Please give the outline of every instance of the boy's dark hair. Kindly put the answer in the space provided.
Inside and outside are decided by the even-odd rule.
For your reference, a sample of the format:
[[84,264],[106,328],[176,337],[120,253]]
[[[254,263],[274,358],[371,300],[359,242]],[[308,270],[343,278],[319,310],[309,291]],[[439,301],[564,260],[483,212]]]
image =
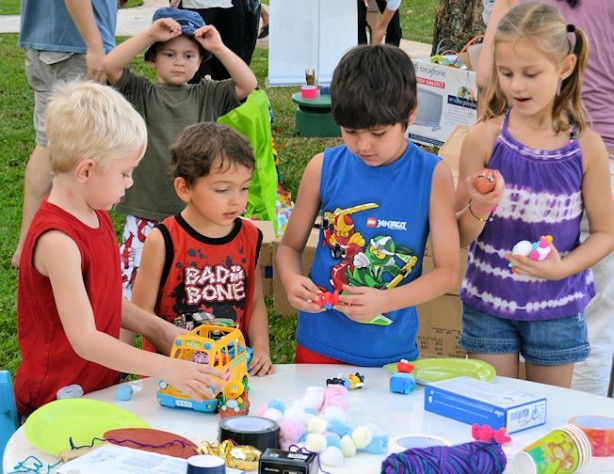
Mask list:
[[255,160],[252,148],[248,140],[235,130],[223,124],[212,122],[202,122],[185,128],[171,147],[172,169],[174,177],[183,178],[188,186],[192,186],[197,179],[210,173],[213,167],[225,170],[234,165],[243,166],[252,170],[255,168]]
[[402,50],[394,46],[379,44],[377,45],[360,45],[352,49],[343,56],[334,71],[330,89],[333,117],[339,126],[350,129],[370,129],[377,126],[403,124],[404,128],[408,125],[408,119],[417,102],[417,89],[414,65],[408,55]]

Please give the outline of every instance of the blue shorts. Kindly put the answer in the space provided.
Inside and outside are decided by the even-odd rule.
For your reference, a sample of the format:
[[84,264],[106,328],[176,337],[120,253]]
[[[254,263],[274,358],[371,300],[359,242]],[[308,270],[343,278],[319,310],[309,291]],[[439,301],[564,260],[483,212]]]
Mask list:
[[584,313],[579,313],[573,316],[551,320],[527,321],[518,321],[499,318],[477,310],[463,304],[462,329],[460,340],[460,344],[468,353],[487,354],[499,354],[520,353],[528,363],[545,366],[565,365],[582,361],[586,359],[590,353],[590,347]]

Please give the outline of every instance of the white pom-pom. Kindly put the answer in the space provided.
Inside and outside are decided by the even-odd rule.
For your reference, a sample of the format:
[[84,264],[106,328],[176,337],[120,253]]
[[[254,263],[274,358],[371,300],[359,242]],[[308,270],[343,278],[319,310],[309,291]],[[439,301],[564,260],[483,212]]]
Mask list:
[[278,422],[279,421],[284,417],[284,414],[279,410],[275,408],[268,408],[263,415],[264,417]]
[[324,435],[317,433],[311,433],[307,435],[305,442],[305,447],[310,451],[321,453],[325,449],[327,445],[327,441]]
[[512,249],[512,255],[529,256],[529,255],[533,249],[532,243],[526,240],[523,240],[514,245]]
[[309,408],[319,413],[324,401],[324,394],[325,388],[312,386],[313,387],[307,387],[303,396],[301,400],[301,404],[303,408]]
[[307,425],[307,431],[310,433],[320,433],[320,434],[325,432],[328,426],[328,422],[323,418],[314,416],[314,417],[310,419]]
[[331,466],[335,467],[343,465],[344,459],[343,453],[338,447],[334,446],[330,446],[325,449],[320,455],[320,459],[324,465]]
[[349,435],[346,435],[341,438],[340,443],[342,452],[345,457],[350,457],[355,455],[357,450],[356,451],[356,446],[353,440]]
[[352,438],[355,444],[357,449],[362,449],[366,447],[371,442],[372,438],[372,433],[370,429],[364,426],[358,426],[353,430],[352,434]]
[[337,420],[345,424],[347,423],[347,416],[345,411],[341,407],[337,406],[329,406],[324,409],[321,415],[328,420]]

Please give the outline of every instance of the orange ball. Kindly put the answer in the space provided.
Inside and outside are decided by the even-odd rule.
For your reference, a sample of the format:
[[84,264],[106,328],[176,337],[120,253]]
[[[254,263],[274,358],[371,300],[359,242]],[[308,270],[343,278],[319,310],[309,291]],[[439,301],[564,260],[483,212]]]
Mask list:
[[473,184],[476,190],[482,194],[485,194],[490,192],[494,189],[496,182],[495,172],[492,170],[486,168],[474,179]]

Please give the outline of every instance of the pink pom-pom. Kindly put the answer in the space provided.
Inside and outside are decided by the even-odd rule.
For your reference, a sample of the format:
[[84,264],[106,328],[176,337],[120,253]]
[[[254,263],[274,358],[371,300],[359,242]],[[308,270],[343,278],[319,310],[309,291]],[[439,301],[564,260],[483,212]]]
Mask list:
[[301,437],[306,431],[306,426],[297,421],[285,418],[279,421],[280,433],[280,445],[281,449],[285,450],[289,450],[289,445],[296,444]]
[[257,409],[255,414],[256,416],[263,417],[268,408],[267,406],[262,406]]
[[330,406],[336,406],[341,408],[347,413],[350,407],[349,392],[345,386],[336,384],[332,384],[327,386],[324,395],[324,402],[322,408],[324,409]]

